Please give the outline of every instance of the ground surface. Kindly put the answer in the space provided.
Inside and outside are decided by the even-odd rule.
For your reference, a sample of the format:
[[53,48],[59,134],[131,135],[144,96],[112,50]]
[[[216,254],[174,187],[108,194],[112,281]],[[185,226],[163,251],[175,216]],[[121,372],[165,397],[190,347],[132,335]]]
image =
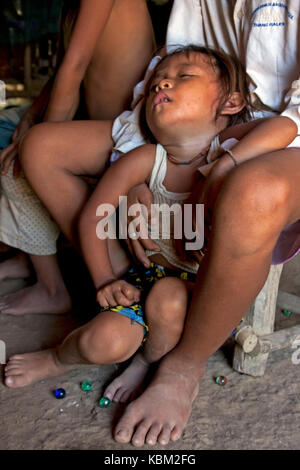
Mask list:
[[[191,418],[181,440],[166,446],[167,450],[244,449],[300,449],[300,404],[299,400],[300,382],[300,365],[294,365],[291,360],[292,348],[270,354],[265,377],[255,378],[237,373],[231,367],[231,349],[227,347],[214,354],[209,361],[205,377],[202,381],[199,394],[194,404]],[[104,385],[116,372],[116,366],[95,367],[81,366],[61,377],[44,380],[26,388],[13,390],[7,389],[0,380],[0,450],[122,450],[133,450],[132,445],[120,445],[111,438],[112,422],[123,409],[114,404],[104,410],[97,405]],[[69,280],[70,286],[77,294],[74,311],[70,314],[61,316],[47,315],[29,315],[17,317],[0,314],[0,338],[7,344],[7,358],[15,353],[29,352],[54,345],[71,330],[82,323],[92,308],[83,302],[89,285],[79,290],[74,277]],[[300,257],[286,265],[282,278],[282,288],[292,293],[300,293]],[[277,318],[277,327],[284,327],[300,319],[293,315],[288,319],[278,311]],[[4,282],[0,287],[1,294],[20,286],[20,282]],[[53,389],[64,387],[68,394],[62,401],[53,398]],[[92,381],[94,385],[92,392],[82,392],[79,384],[84,380]],[[222,388],[214,383],[214,377],[220,374],[227,376],[227,384]],[[146,445],[142,449],[151,449]],[[159,451],[165,447],[158,446]]]

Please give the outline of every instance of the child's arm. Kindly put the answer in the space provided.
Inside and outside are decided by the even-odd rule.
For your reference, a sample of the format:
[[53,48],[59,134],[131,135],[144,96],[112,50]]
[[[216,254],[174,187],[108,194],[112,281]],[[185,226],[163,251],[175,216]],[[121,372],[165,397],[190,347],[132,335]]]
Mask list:
[[[79,222],[79,240],[83,256],[97,290],[115,280],[116,280],[110,261],[107,248],[107,240],[98,238],[96,232],[97,225],[108,215],[103,211],[103,215],[97,215],[97,209],[100,214],[99,205],[110,204],[113,208],[117,208],[119,204],[119,197],[123,195],[126,196],[129,190],[138,184],[145,182],[151,173],[153,167],[155,156],[155,145],[145,145],[135,149],[112,164],[110,168],[105,172],[87,204],[83,212]],[[124,220],[125,226],[127,229],[127,220]]]
[[254,157],[284,148],[292,142],[297,135],[298,129],[294,121],[287,117],[278,116],[270,118],[255,120],[251,122],[231,127],[224,130],[220,135],[220,139],[221,143],[230,138],[235,138],[240,141],[234,145],[231,149],[238,163],[240,163]]
[[56,76],[48,108],[45,116],[45,120],[50,121],[61,121],[72,120],[79,104],[80,92],[80,85],[82,81],[93,54],[97,40],[104,29],[111,12],[114,4],[114,0],[81,0],[78,14],[71,38],[70,43]]

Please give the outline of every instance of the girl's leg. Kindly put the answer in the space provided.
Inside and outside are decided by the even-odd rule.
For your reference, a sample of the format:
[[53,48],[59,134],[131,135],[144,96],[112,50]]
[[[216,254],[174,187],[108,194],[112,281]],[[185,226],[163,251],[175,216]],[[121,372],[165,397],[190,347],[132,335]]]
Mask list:
[[84,326],[73,331],[64,341],[61,345],[54,349],[46,350],[33,353],[12,356],[5,367],[5,384],[9,387],[15,388],[25,386],[47,377],[59,375],[74,367],[77,364],[96,364],[101,365],[121,362],[126,360],[134,354],[142,342],[143,336],[143,326],[136,324],[132,324],[130,319],[124,316],[114,312],[103,312],[96,317]]
[[56,255],[39,256],[35,255],[28,255],[31,261],[37,277],[37,282],[32,286],[27,287],[15,293],[5,296],[0,299],[0,312],[6,314],[20,315],[30,313],[53,313],[57,314],[69,311],[71,307],[71,300],[63,279],[61,273]]
[[248,309],[263,285],[268,274],[273,250],[279,235],[283,228],[300,219],[300,190],[299,186],[300,160],[299,150],[289,149],[261,157],[245,163],[232,172],[222,188],[215,207],[210,246],[199,271],[192,301],[186,320],[184,331],[179,343],[168,355],[163,358],[153,379],[146,391],[136,400],[129,404],[126,411],[117,425],[114,434],[118,442],[131,442],[137,446],[143,445],[151,432],[152,442],[163,444],[179,439],[190,415],[192,403],[197,394],[199,381],[204,374],[206,361],[221,345]]
[[159,360],[176,346],[182,333],[188,302],[188,291],[185,282],[177,278],[168,277],[157,281],[152,288],[146,300],[145,308],[146,320],[149,330],[147,338],[143,348],[136,354],[128,368],[107,387],[104,393],[105,396],[116,402],[126,402],[142,385],[151,365]]

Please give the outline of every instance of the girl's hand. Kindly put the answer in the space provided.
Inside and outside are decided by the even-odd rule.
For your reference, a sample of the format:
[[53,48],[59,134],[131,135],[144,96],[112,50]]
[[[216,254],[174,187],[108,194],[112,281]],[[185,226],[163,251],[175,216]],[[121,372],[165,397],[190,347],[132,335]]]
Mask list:
[[15,160],[14,165],[13,172],[13,176],[16,177],[19,175],[21,167],[19,161],[17,157],[19,144],[22,138],[35,123],[35,120],[32,113],[28,110],[21,119],[12,136],[12,141],[0,154],[1,175],[6,175],[9,167],[11,163]]
[[97,295],[97,300],[102,307],[121,305],[125,307],[133,304],[139,301],[140,297],[140,291],[132,285],[123,280],[116,280],[106,285],[98,290]]

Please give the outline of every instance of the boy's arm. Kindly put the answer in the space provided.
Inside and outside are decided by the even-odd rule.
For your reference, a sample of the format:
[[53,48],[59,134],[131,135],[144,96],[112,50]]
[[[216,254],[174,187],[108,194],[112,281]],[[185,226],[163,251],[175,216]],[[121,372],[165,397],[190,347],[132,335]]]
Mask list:
[[80,94],[80,86],[92,57],[98,38],[104,29],[112,10],[114,4],[114,0],[81,0],[78,14],[69,45],[56,76],[45,118],[48,121],[61,121],[72,120],[79,104]]
[[[119,196],[126,196],[129,190],[138,184],[145,182],[151,173],[153,167],[155,156],[155,145],[144,145],[130,152],[111,165],[109,169],[105,172],[87,204],[80,219],[78,228],[80,245],[83,256],[97,290],[101,287],[111,282],[116,279],[110,261],[107,248],[107,240],[98,238],[96,231],[97,227],[107,216],[104,210],[100,210],[102,204],[102,209],[108,208],[111,214],[113,208],[117,208],[119,204]],[[124,223],[127,229],[127,219]]]

